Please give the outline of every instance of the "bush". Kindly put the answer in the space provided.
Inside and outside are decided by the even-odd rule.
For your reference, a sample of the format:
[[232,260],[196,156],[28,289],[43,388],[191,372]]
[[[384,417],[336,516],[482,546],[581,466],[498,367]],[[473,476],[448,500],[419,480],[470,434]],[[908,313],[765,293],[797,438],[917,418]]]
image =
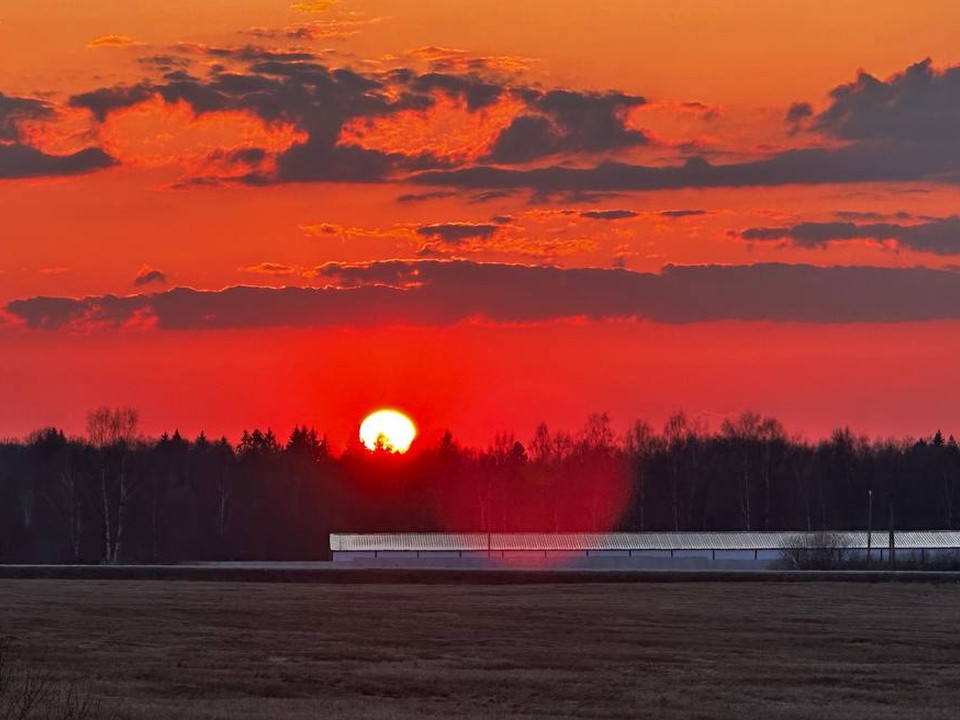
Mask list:
[[843,544],[842,537],[835,533],[823,531],[808,535],[799,535],[787,541],[781,550],[781,561],[788,569],[801,570],[831,570],[838,569],[848,564],[850,557],[849,551]]
[[0,638],[0,720],[106,720],[113,716],[102,712],[99,701],[75,683],[65,685],[55,682],[51,675],[12,661],[9,644]]

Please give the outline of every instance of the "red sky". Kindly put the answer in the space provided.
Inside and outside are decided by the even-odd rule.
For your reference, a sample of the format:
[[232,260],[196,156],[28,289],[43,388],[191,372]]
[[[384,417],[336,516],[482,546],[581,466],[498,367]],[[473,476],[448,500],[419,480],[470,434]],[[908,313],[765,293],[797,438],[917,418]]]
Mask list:
[[952,2],[843,3],[692,2],[677,6],[611,1],[598,8],[575,2],[280,2],[264,0],[144,3],[37,1],[0,7],[0,436],[19,436],[51,423],[79,434],[86,410],[105,403],[138,406],[145,430],[237,435],[245,427],[314,424],[341,445],[368,409],[400,405],[430,434],[447,428],[468,443],[484,444],[501,429],[528,437],[538,421],[574,430],[591,411],[607,411],[621,430],[641,416],[658,425],[677,407],[710,423],[748,408],[780,417],[789,429],[814,437],[845,424],[872,435],[917,435],[960,430],[960,406],[950,375],[960,337],[960,219],[956,218],[960,169],[960,56],[954,40],[960,9]]

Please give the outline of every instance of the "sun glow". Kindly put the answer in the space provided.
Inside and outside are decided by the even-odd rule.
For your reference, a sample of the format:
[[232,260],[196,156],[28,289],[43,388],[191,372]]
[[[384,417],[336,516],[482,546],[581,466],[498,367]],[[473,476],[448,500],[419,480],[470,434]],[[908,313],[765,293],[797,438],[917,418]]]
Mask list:
[[404,453],[408,450],[417,433],[417,429],[411,419],[399,411],[388,409],[382,409],[372,413],[366,417],[360,425],[359,436],[364,446],[371,450],[382,449],[389,452]]

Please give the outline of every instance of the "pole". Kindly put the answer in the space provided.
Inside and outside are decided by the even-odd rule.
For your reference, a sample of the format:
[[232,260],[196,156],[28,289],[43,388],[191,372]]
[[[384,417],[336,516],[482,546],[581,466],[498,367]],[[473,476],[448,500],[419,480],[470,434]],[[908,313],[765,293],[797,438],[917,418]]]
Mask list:
[[868,518],[867,541],[867,564],[869,567],[871,560],[872,536],[872,515],[873,493],[873,489],[868,489]]

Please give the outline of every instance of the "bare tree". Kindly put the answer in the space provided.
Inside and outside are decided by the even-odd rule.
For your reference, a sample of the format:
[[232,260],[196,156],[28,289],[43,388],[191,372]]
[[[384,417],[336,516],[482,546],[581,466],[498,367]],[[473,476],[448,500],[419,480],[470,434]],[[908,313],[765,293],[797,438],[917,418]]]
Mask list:
[[663,432],[663,440],[669,451],[671,461],[669,474],[671,501],[671,514],[675,531],[680,530],[679,485],[680,485],[682,449],[689,431],[687,416],[683,411],[678,411],[669,417],[665,424]]
[[645,529],[646,499],[646,484],[649,465],[656,452],[662,447],[662,443],[649,424],[643,420],[637,420],[626,436],[626,447],[634,463],[635,492],[638,505],[638,528],[642,533]]
[[845,547],[843,539],[840,535],[826,531],[821,531],[810,535],[799,535],[787,541],[781,550],[780,555],[781,563],[789,569],[798,570],[832,570],[841,568],[849,562],[850,556],[849,550]]
[[[86,427],[89,440],[99,450],[103,521],[104,525],[105,562],[116,563],[122,554],[125,529],[125,523],[131,486],[127,471],[128,453],[138,433],[139,414],[135,409],[127,407],[117,408],[101,407],[87,413]],[[107,455],[111,450],[116,454],[118,466],[115,479],[107,472]]]
[[742,522],[745,530],[752,530],[751,498],[752,492],[751,478],[753,470],[754,458],[761,434],[762,419],[759,414],[748,411],[733,419],[725,419],[721,425],[721,436],[740,452],[741,468],[741,489],[740,498]]
[[[616,450],[616,435],[613,429],[609,415],[605,412],[590,414],[579,434],[577,446],[580,461],[587,464],[596,473],[606,474],[614,472],[610,464]],[[600,495],[603,483],[593,474],[589,489],[590,527],[597,530],[600,526]]]
[[532,461],[545,464],[550,461],[553,451],[552,442],[549,429],[544,421],[538,424],[533,437],[529,443],[529,454]]
[[782,424],[774,418],[768,417],[763,419],[758,430],[759,439],[762,443],[763,451],[762,479],[764,492],[763,525],[764,530],[770,530],[771,481],[773,470],[773,453],[776,448],[781,448],[786,445],[786,432]]

